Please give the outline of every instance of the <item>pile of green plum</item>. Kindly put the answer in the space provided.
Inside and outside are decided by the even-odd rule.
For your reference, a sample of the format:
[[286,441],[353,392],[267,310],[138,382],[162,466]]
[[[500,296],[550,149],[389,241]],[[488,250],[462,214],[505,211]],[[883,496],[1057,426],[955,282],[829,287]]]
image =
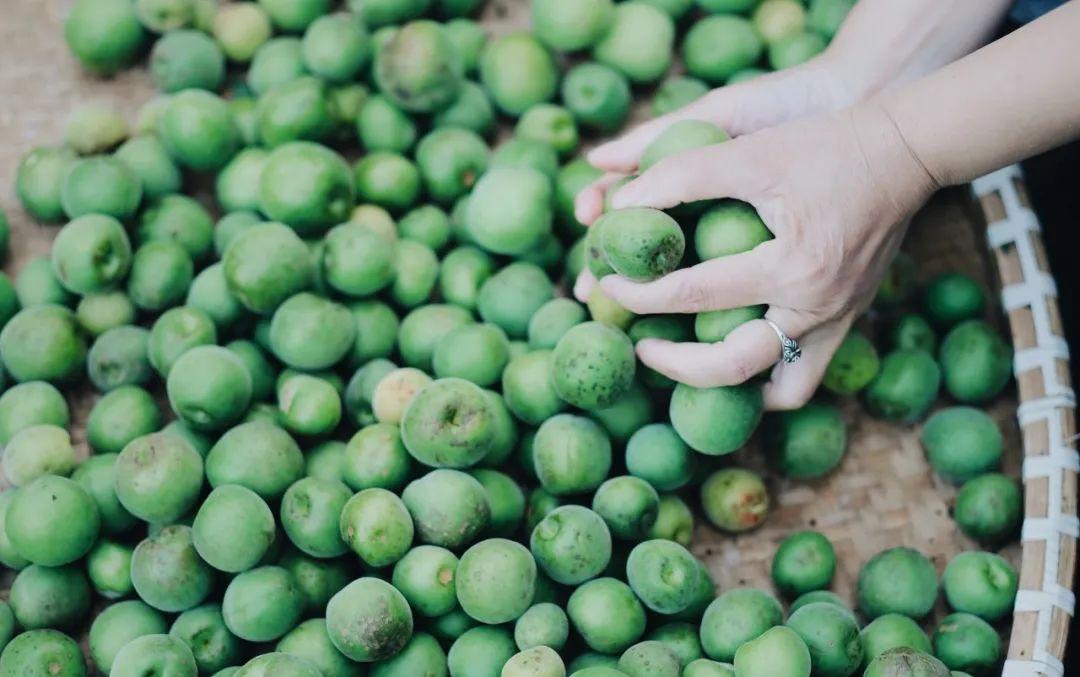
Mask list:
[[[647,337],[715,342],[765,308],[638,318],[596,290],[585,306],[560,294],[583,269],[648,281],[697,261],[744,252],[773,237],[751,206],[730,200],[657,210],[610,211],[589,230],[574,218],[573,198],[600,173],[574,154],[585,136],[622,128],[635,98],[652,88],[655,114],[677,109],[715,87],[800,63],[822,51],[855,0],[532,0],[533,30],[491,38],[473,18],[484,0],[308,0],[75,0],[64,31],[70,49],[88,71],[107,77],[148,55],[149,74],[162,95],[144,105],[133,128],[118,113],[92,104],[74,110],[62,145],[34,148],[18,167],[16,192],[26,213],[41,223],[62,223],[48,256],[25,261],[14,282],[0,273],[0,439],[7,490],[0,493],[0,565],[17,573],[0,608],[0,674],[69,677],[91,670],[115,676],[458,677],[737,677],[989,674],[1002,653],[995,623],[1007,619],[1018,582],[1008,562],[988,552],[964,552],[944,569],[943,593],[953,611],[928,638],[919,625],[937,600],[937,570],[909,548],[885,551],[866,564],[856,593],[865,628],[830,588],[837,561],[831,543],[816,531],[792,534],[777,550],[772,575],[791,612],[769,592],[742,587],[717,594],[708,568],[689,551],[697,502],[708,521],[730,534],[751,530],[766,520],[770,496],[760,475],[719,458],[743,448],[763,421],[760,382],[704,390],[677,383],[636,363],[633,343]],[[840,465],[848,442],[836,398],[863,391],[870,414],[908,424],[925,416],[941,386],[965,406],[991,401],[1009,381],[1009,348],[983,320],[983,292],[962,275],[941,277],[916,304],[913,262],[901,256],[890,273],[868,327],[889,327],[884,359],[864,334],[852,333],[830,366],[821,398],[799,410],[765,417],[762,438],[773,468],[795,481],[822,477]],[[963,483],[955,515],[964,532],[990,547],[1008,542],[1019,526],[1019,488],[998,470],[1003,444],[995,423],[968,406],[936,412],[922,433],[931,464],[946,480]],[[643,168],[679,151],[727,140],[726,132],[703,121],[673,124],[644,154]],[[67,396],[89,386],[99,393],[76,439]],[[678,38],[686,73],[668,79]],[[493,149],[498,124],[508,119],[515,133]],[[8,224],[0,213],[0,246],[7,248]]]

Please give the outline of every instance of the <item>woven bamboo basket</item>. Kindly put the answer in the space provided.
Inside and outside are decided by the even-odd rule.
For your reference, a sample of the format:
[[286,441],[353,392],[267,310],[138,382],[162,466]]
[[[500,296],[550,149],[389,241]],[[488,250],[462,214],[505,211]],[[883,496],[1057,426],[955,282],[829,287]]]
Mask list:
[[[988,409],[1002,428],[1006,443],[1005,471],[1024,480],[1025,516],[1021,539],[1000,552],[1020,569],[1020,584],[1011,631],[1006,625],[1008,649],[1003,673],[1010,677],[1067,675],[1062,660],[1074,607],[1073,580],[1078,532],[1075,400],[1069,379],[1068,354],[1052,278],[1034,212],[1030,209],[1019,168],[1010,167],[978,180],[969,188],[943,190],[916,216],[904,247],[920,262],[923,282],[944,271],[961,271],[980,281],[990,295],[1001,297],[1004,311],[989,318],[1013,336],[1016,383]],[[779,541],[793,530],[820,529],[835,545],[839,560],[834,590],[850,601],[860,566],[879,550],[899,545],[915,547],[930,556],[940,572],[955,553],[978,546],[960,533],[950,515],[955,489],[932,474],[918,441],[919,427],[901,427],[869,418],[856,401],[839,402],[849,429],[849,450],[841,468],[828,478],[810,483],[769,479],[774,507],[763,529],[740,536],[723,535],[698,520],[693,549],[708,565],[720,591],[742,584],[770,588],[769,565]],[[13,0],[5,4],[0,30],[0,202],[12,221],[11,254],[3,269],[13,277],[31,258],[47,254],[56,228],[34,224],[18,205],[12,187],[17,162],[31,147],[60,142],[68,110],[90,101],[113,105],[133,120],[137,108],[154,95],[145,69],[135,69],[103,82],[84,75],[67,53],[61,26],[71,0]],[[527,26],[528,0],[490,0],[482,21],[496,34]],[[73,438],[84,455],[87,451],[82,429],[95,396],[87,390],[72,394]],[[752,442],[734,461],[763,470],[760,454]],[[946,612],[942,602],[931,623]]]

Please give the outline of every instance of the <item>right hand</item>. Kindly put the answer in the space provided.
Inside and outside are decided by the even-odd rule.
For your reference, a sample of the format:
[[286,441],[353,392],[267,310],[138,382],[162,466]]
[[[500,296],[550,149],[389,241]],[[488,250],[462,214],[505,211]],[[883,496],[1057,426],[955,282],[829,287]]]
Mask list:
[[[798,67],[761,76],[750,81],[715,89],[700,99],[678,110],[642,124],[620,138],[597,147],[586,156],[590,164],[607,172],[601,178],[581,191],[575,202],[575,213],[581,223],[591,225],[602,213],[606,191],[621,177],[635,173],[642,153],[655,138],[674,122],[689,119],[704,120],[714,123],[734,138],[783,123],[823,113],[835,111],[854,103],[860,97],[837,64],[839,60],[828,51]],[[582,302],[586,301],[596,281],[586,267],[575,284],[574,294]]]

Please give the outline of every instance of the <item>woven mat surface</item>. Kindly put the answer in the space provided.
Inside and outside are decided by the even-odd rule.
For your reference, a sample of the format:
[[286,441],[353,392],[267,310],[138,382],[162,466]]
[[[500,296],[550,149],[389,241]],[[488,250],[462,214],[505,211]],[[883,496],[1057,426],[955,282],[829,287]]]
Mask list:
[[[835,544],[840,560],[834,590],[850,600],[860,565],[879,550],[901,544],[916,547],[931,557],[940,571],[955,553],[977,546],[959,533],[949,514],[955,490],[932,475],[918,441],[919,429],[883,423],[869,418],[856,400],[840,403],[849,428],[850,449],[839,471],[819,482],[791,482],[768,475],[775,506],[763,529],[734,538],[698,523],[693,551],[707,562],[721,591],[737,585],[771,586],[768,567],[778,542],[791,531],[809,528],[821,529]],[[134,121],[136,109],[154,94],[144,69],[133,70],[106,81],[82,74],[63,43],[62,22],[71,0],[6,0],[0,25],[0,202],[12,222],[12,248],[3,270],[13,277],[30,257],[46,254],[57,227],[36,225],[20,209],[12,187],[18,159],[33,146],[60,143],[68,110],[90,100],[112,104]],[[938,194],[916,218],[904,248],[920,260],[923,280],[945,271],[962,271],[981,281],[991,298],[997,298],[997,287],[983,235],[984,223],[967,190],[955,189]],[[992,405],[991,412],[1005,432],[1007,472],[1017,476],[1022,453],[1015,416],[1016,396],[1012,388]],[[497,33],[527,24],[527,0],[492,0],[483,19]],[[73,395],[74,436],[83,447],[81,427],[94,396],[84,391]],[[764,469],[755,442],[734,457],[734,463]],[[1018,566],[1020,546],[1013,544],[1003,553]],[[992,319],[1003,328],[1001,317]]]

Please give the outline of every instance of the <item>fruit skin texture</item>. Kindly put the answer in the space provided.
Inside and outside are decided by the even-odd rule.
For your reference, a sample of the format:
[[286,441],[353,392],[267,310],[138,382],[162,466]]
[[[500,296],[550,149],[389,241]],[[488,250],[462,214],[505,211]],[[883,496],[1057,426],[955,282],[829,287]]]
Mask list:
[[614,16],[614,3],[610,0],[538,0],[532,3],[531,14],[533,30],[537,37],[548,46],[559,51],[570,52],[589,48],[598,42],[610,26]]
[[783,594],[789,598],[797,597],[811,591],[827,589],[832,581],[836,565],[836,557],[832,545],[822,534],[812,531],[805,531],[792,534],[784,539],[773,558],[771,574],[774,581]]
[[229,289],[247,309],[260,314],[270,313],[287,298],[309,287],[313,276],[313,265],[307,247],[294,231],[281,223],[264,223],[243,231],[230,242],[223,256],[226,279]]
[[740,449],[748,440],[761,420],[763,409],[762,389],[756,383],[747,383],[736,386],[709,388],[697,388],[681,383],[676,386],[669,407],[671,423],[682,439],[695,450],[708,455],[725,455]]
[[892,677],[899,675],[914,677],[950,677],[950,672],[947,666],[939,660],[928,654],[904,647],[889,650],[879,655],[869,663],[863,677]]
[[701,620],[700,635],[705,654],[714,660],[725,662],[733,660],[739,647],[758,637],[771,628],[783,623],[783,610],[778,601],[763,591],[750,588],[735,588],[720,595],[707,608]]
[[555,604],[546,602],[533,605],[516,621],[514,631],[515,641],[519,649],[523,651],[539,646],[546,646],[556,650],[562,650],[568,637],[569,631],[569,623],[566,615],[562,608]]
[[672,59],[673,45],[675,38],[675,25],[669,14],[644,2],[630,2],[616,5],[611,27],[594,47],[592,54],[596,60],[619,70],[634,84],[650,83],[659,80],[668,69]]
[[64,216],[61,198],[62,187],[69,168],[76,158],[75,153],[65,145],[58,147],[39,147],[32,150],[21,159],[16,175],[15,191],[24,209],[35,219],[42,222],[59,222]]
[[977,283],[969,277],[960,273],[947,273],[936,278],[928,285],[924,298],[924,310],[931,323],[940,330],[947,330],[965,321],[980,317],[983,313],[985,305],[985,295]]
[[393,586],[379,579],[367,577],[354,581],[340,591],[330,600],[326,610],[327,628],[331,641],[337,649],[352,660],[364,663],[387,659],[400,651],[411,637],[413,629],[413,617],[407,601]]
[[533,442],[533,464],[537,476],[546,491],[558,496],[581,493],[592,490],[601,484],[607,476],[610,469],[612,456],[610,440],[601,427],[589,418],[567,414],[559,414],[548,419],[542,423]]
[[264,501],[250,489],[236,485],[224,485],[213,490],[199,508],[192,525],[193,543],[202,558],[217,569],[228,572],[242,572],[255,566],[267,552],[275,537],[275,522],[273,513]]
[[679,265],[685,249],[685,239],[678,223],[662,211],[645,208],[634,208],[610,212],[601,217],[605,222],[600,235],[600,245],[605,259],[618,274],[636,281],[650,281],[668,274]]
[[469,198],[466,214],[466,222],[469,234],[478,245],[493,253],[516,256],[530,251],[550,234],[553,218],[551,205],[552,197],[551,182],[539,171],[526,167],[503,166],[490,169],[477,182]]
[[600,578],[589,581],[577,588],[569,599],[566,609],[572,625],[591,650],[606,653],[617,653],[629,647],[643,635],[646,623],[645,611],[627,584],[613,578]]
[[693,453],[668,423],[651,423],[637,429],[629,439],[626,446],[626,466],[630,474],[646,480],[659,491],[672,491],[688,484],[692,479],[697,463]]
[[997,424],[982,410],[969,407],[951,407],[937,412],[925,423],[921,436],[921,441],[931,465],[938,474],[950,482],[960,484],[999,467],[1003,449],[1003,439]]
[[93,73],[104,76],[112,75],[135,59],[148,35],[139,21],[132,2],[125,0],[80,0],[74,4],[65,24],[65,38],[69,47],[85,68]]
[[838,408],[827,404],[811,403],[800,409],[770,415],[766,420],[766,434],[765,445],[772,461],[788,478],[806,479],[822,477],[836,468],[842,460],[846,449],[847,438],[845,425]]
[[184,422],[199,431],[220,430],[235,422],[247,409],[252,399],[252,381],[250,373],[239,357],[228,349],[217,346],[197,346],[187,351],[178,358],[170,370],[166,383],[171,407]]
[[303,609],[303,597],[295,579],[289,571],[279,566],[264,566],[241,573],[232,579],[225,591],[222,602],[222,613],[227,628],[236,636],[249,641],[265,642],[275,640],[286,634],[300,619]]
[[436,380],[419,391],[406,406],[401,423],[402,440],[410,454],[423,464],[434,467],[462,468],[472,466],[483,458],[490,450],[494,420],[492,409],[482,390],[471,382],[458,378],[445,378]]
[[505,663],[516,653],[517,649],[511,632],[504,627],[481,625],[468,629],[455,640],[448,653],[448,665],[454,675],[497,675]]
[[112,217],[98,214],[89,214],[74,219],[61,229],[52,245],[52,258],[54,270],[62,284],[71,291],[82,295],[110,289],[121,281],[129,269],[132,255],[130,243],[121,223]]
[[202,90],[185,90],[171,96],[158,122],[158,132],[170,153],[180,165],[196,171],[209,171],[216,170],[225,165],[238,149],[241,141],[238,127],[227,104],[220,97]]
[[194,657],[189,647],[179,639],[166,634],[151,634],[136,638],[124,646],[116,655],[110,673],[110,677],[135,677],[148,674],[196,674],[198,668]]
[[491,510],[483,485],[474,478],[460,471],[448,469],[436,469],[410,483],[400,495],[412,517],[418,538],[422,542],[453,549],[469,545],[490,524]]
[[916,619],[924,618],[933,607],[937,596],[937,575],[933,565],[923,554],[910,548],[897,547],[879,553],[869,560],[860,571],[857,588],[859,607],[868,618],[875,618],[887,613],[901,613]]
[[942,619],[932,638],[935,656],[951,669],[973,674],[989,674],[998,663],[1001,655],[1001,641],[996,630],[984,620],[971,614],[963,613],[954,613]]
[[238,662],[243,654],[242,642],[229,631],[223,619],[221,605],[216,603],[210,603],[188,610],[177,617],[169,629],[169,634],[182,641],[189,646],[201,671],[213,674],[217,671]]
[[815,672],[830,677],[844,677],[855,673],[863,661],[863,647],[860,640],[858,624],[849,611],[830,603],[821,602],[807,605],[791,615],[787,621],[787,626],[795,631],[808,646]]
[[324,677],[322,671],[310,661],[291,654],[279,652],[272,652],[259,655],[249,661],[230,675],[226,674],[222,677],[266,677],[270,675],[286,674],[292,677]]
[[259,201],[261,210],[272,220],[286,223],[301,235],[310,236],[324,232],[328,227],[347,220],[355,199],[355,189],[352,172],[340,155],[324,146],[309,141],[294,141],[275,148],[267,159],[259,181]]
[[481,54],[479,68],[480,80],[496,106],[508,115],[519,116],[535,104],[550,100],[557,90],[559,76],[553,57],[541,43],[530,33],[513,33],[489,42]]
[[865,390],[866,405],[871,414],[889,421],[904,423],[912,423],[922,418],[933,403],[939,390],[941,379],[941,370],[931,355],[922,350],[895,350],[884,357],[877,376]]
[[151,51],[149,66],[152,80],[159,91],[167,95],[187,89],[200,89],[215,91],[220,88],[225,76],[225,56],[213,38],[198,30],[180,29],[171,31],[159,38]]
[[592,509],[602,517],[615,538],[626,540],[639,540],[646,536],[656,521],[659,509],[659,495],[646,481],[628,475],[609,478],[597,489],[592,502]]
[[739,533],[754,529],[762,523],[767,515],[769,507],[769,497],[765,486],[760,477],[751,471],[739,468],[725,468],[714,473],[701,485],[701,496],[703,509],[708,519],[719,528],[735,533]]
[[721,15],[703,18],[687,32],[683,45],[683,56],[689,74],[713,85],[719,85],[739,71],[753,65],[763,53],[764,45],[748,19],[736,16]]
[[734,666],[728,663],[722,663],[703,658],[692,661],[685,666],[682,677],[735,677],[735,673]]
[[950,561],[942,576],[943,593],[950,606],[957,611],[973,614],[989,622],[995,622],[1009,614],[1012,610],[1018,586],[1018,574],[1006,560],[995,554],[979,551],[967,551],[959,554]]
[[90,655],[99,670],[107,674],[111,668],[116,655],[124,645],[137,637],[165,633],[168,628],[164,615],[141,601],[130,600],[113,604],[100,611],[90,628],[89,639]]
[[350,489],[340,481],[309,476],[292,484],[283,496],[280,511],[282,527],[292,543],[308,555],[321,558],[337,557],[347,552],[348,548],[340,535],[340,518],[342,510],[352,495]]
[[7,509],[5,519],[7,538],[19,555],[34,564],[51,567],[61,566],[76,561],[92,548],[100,529],[100,520],[96,503],[81,485],[67,478],[53,475],[44,475],[22,487],[15,493]]
[[19,626],[29,630],[49,627],[73,630],[89,615],[91,591],[82,567],[54,567],[31,565],[18,573],[10,587],[10,607]]
[[1012,349],[991,326],[980,320],[969,320],[954,327],[945,337],[940,347],[939,358],[945,388],[955,399],[963,403],[978,404],[990,401],[1000,393],[1009,381],[1012,374]]
[[466,550],[459,561],[456,581],[458,601],[464,611],[477,621],[489,624],[503,623],[515,620],[527,610],[533,601],[536,582],[536,563],[528,549],[516,542],[499,538],[484,540]]
[[338,363],[354,345],[356,338],[356,323],[348,308],[318,295],[302,292],[285,300],[276,310],[271,321],[269,337],[274,354],[288,366],[298,369],[313,371],[329,368]]
[[85,659],[79,646],[76,642],[63,633],[55,630],[32,630],[20,634],[13,638],[0,656],[0,674],[9,675],[44,675],[48,666],[66,677],[86,677]]
[[117,459],[115,469],[117,497],[124,508],[140,519],[150,522],[167,523],[184,515],[195,505],[203,483],[203,462],[201,457],[187,441],[177,436],[160,433],[155,433],[134,439],[121,452]]
[[679,675],[681,671],[681,664],[679,658],[670,647],[658,641],[652,640],[646,640],[633,645],[625,651],[619,659],[618,664],[619,670],[629,675]]
[[530,540],[530,548],[538,564],[545,574],[557,582],[566,585],[577,585],[598,575],[607,567],[612,551],[612,540],[608,527],[597,513],[582,506],[566,505],[552,510],[533,528]]
[[384,489],[370,488],[357,493],[342,507],[339,524],[341,539],[370,567],[381,567],[393,564],[408,552],[413,540],[413,522],[406,506],[396,494]]
[[851,332],[843,341],[830,361],[825,373],[822,384],[831,392],[842,395],[860,391],[872,382],[880,367],[880,360],[873,344],[864,336],[857,332]]
[[453,611],[457,606],[455,582],[458,559],[453,553],[444,548],[428,545],[420,545],[412,548],[394,566],[392,577],[393,584],[406,598],[411,606],[417,613],[430,618],[442,616]]
[[63,306],[47,304],[25,308],[13,316],[0,332],[0,357],[8,374],[17,382],[34,381],[64,382],[69,380],[82,370],[87,348],[74,314]]
[[565,333],[553,350],[552,371],[552,382],[559,397],[573,405],[585,409],[601,408],[614,404],[629,388],[633,380],[636,362],[633,345],[625,334],[618,329],[594,321],[577,325]]
[[963,533],[983,544],[994,546],[1003,542],[1015,534],[1020,525],[1022,510],[1022,498],[1020,486],[1013,478],[999,473],[988,473],[966,482],[957,494],[954,513],[954,518]]
[[181,525],[163,527],[157,534],[142,541],[133,552],[131,567],[132,582],[138,597],[156,609],[170,613],[181,612],[199,605],[210,594],[214,579],[213,569],[200,558],[193,545],[192,528]]
[[863,649],[864,663],[870,662],[877,656],[890,649],[906,647],[925,653],[931,653],[932,649],[930,640],[919,624],[907,616],[890,613],[878,617],[864,627],[860,633],[860,639]]
[[463,76],[461,61],[455,57],[455,51],[441,24],[421,19],[404,25],[390,39],[375,51],[374,75],[380,90],[397,105],[407,111],[418,113],[430,113],[443,108],[453,102],[459,92]]
[[738,675],[749,677],[769,677],[780,674],[792,677],[808,677],[811,673],[811,654],[798,634],[786,627],[774,627],[759,637],[746,643],[737,650],[733,661]]
[[700,574],[697,562],[692,554],[682,546],[672,541],[660,539],[642,541],[631,550],[626,567],[628,582],[636,594],[648,608],[659,613],[671,614],[681,612],[690,605],[696,592],[696,582]]

